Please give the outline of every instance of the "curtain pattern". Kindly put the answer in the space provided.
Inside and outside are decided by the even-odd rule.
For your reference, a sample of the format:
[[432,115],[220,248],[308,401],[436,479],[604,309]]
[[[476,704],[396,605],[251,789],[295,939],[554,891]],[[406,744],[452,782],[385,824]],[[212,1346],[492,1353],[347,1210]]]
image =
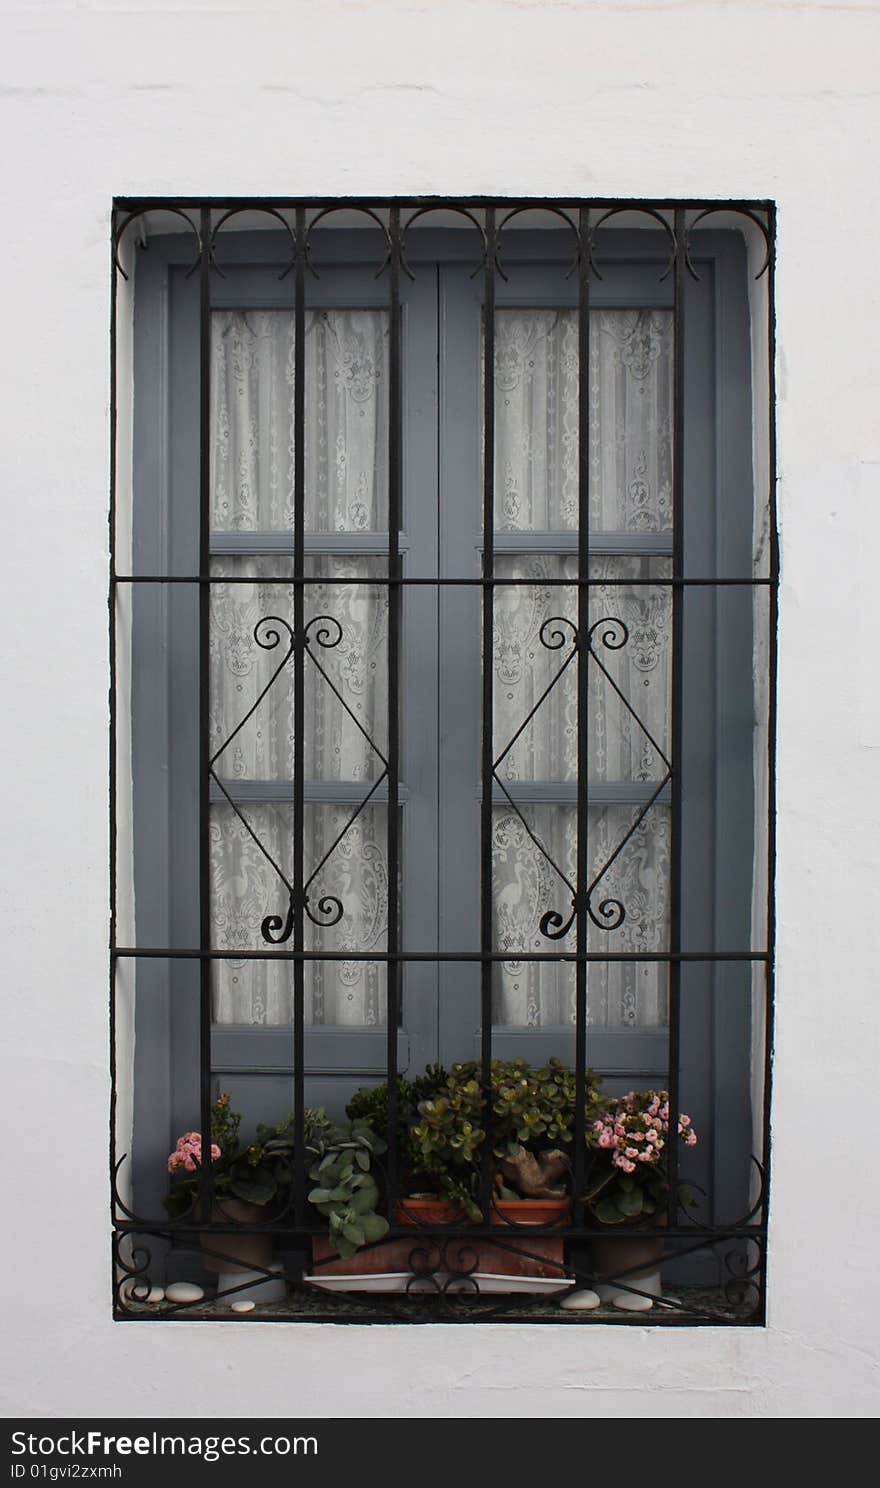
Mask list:
[[[387,526],[387,397],[388,375],[387,312],[379,310],[320,310],[307,313],[305,339],[305,530],[324,532],[384,530]],[[212,525],[219,531],[292,531],[294,519],[294,316],[289,310],[214,311],[212,322]]]
[[[659,783],[667,744],[670,677],[670,602],[662,586],[602,584],[603,579],[668,577],[667,558],[607,557],[592,560],[591,621],[615,615],[629,628],[626,647],[595,651],[647,730],[639,726],[596,665],[590,662],[588,740],[577,738],[577,658],[505,755],[498,772],[515,800],[518,784],[574,782],[581,768],[610,792],[610,802],[590,809],[588,855],[594,874],[609,860],[641,808],[613,801],[614,786]],[[288,877],[292,877],[292,805],[282,797],[294,771],[292,669],[288,667],[215,764],[230,790],[264,781],[283,799],[214,804],[211,821],[213,945],[232,954],[215,967],[215,1015],[220,1023],[287,1024],[293,1019],[291,965],[241,961],[242,951],[261,948],[261,919],[286,909],[284,886],[251,835],[255,834]],[[501,310],[496,325],[496,522],[501,531],[573,531],[577,524],[577,315],[563,310]],[[306,339],[306,528],[317,533],[381,530],[387,525],[387,317],[380,311],[327,310],[309,314]],[[590,385],[591,525],[594,531],[661,533],[671,528],[671,317],[666,311],[596,311],[591,318]],[[293,520],[293,316],[283,311],[216,312],[213,343],[212,503],[215,529],[228,532],[291,531]],[[311,648],[340,697],[306,660],[304,750],[306,781],[372,784],[383,767],[366,734],[384,751],[387,737],[387,592],[359,581],[382,571],[382,559],[323,557],[308,560],[307,572],[323,581],[305,588],[306,620],[329,614],[339,621],[338,645]],[[568,914],[571,896],[513,809],[503,804],[494,816],[493,859],[496,946],[512,953],[495,974],[495,1017],[508,1026],[549,1026],[574,1020],[573,968],[517,962],[516,951],[573,948],[574,935],[549,943],[537,927],[548,909]],[[576,575],[576,560],[567,556],[535,554],[497,559],[497,576],[534,581],[494,591],[495,755],[508,745],[571,651],[542,644],[541,628],[556,615],[576,618],[576,589],[545,582]],[[262,648],[253,634],[257,621],[271,614],[293,625],[293,588],[264,581],[285,573],[289,558],[215,558],[213,573],[254,582],[212,586],[211,733],[215,751],[253,706],[287,648]],[[385,810],[375,803],[363,810],[327,859],[309,893],[338,896],[345,912],[330,930],[307,924],[308,948],[367,954],[387,945],[387,850]],[[628,914],[617,932],[590,929],[590,950],[662,950],[668,943],[669,809],[655,804],[599,885],[596,897],[620,898]],[[314,1024],[377,1025],[385,1016],[384,966],[345,960],[306,968],[306,1022]],[[665,1018],[665,968],[617,965],[589,967],[590,1023],[611,1027],[656,1025]],[[570,879],[575,881],[576,815],[571,805],[528,803],[520,807],[527,824]],[[305,878],[319,865],[357,806],[314,803],[305,807]]]
[[[661,532],[672,528],[672,408],[673,386],[672,317],[669,311],[632,309],[597,311],[590,316],[589,437],[590,487],[591,531]],[[495,388],[496,527],[503,531],[577,530],[578,523],[578,371],[577,314],[574,310],[498,310],[496,317]]]

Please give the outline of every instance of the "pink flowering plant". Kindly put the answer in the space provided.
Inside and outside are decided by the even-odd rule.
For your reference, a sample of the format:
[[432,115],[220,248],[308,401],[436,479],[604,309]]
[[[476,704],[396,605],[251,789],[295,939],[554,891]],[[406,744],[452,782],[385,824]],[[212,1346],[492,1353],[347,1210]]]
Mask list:
[[[231,1196],[246,1202],[259,1205],[270,1203],[278,1194],[281,1178],[277,1164],[267,1149],[266,1140],[273,1133],[259,1128],[256,1141],[241,1150],[239,1139],[240,1114],[232,1110],[228,1094],[221,1094],[211,1107],[210,1155],[214,1192],[218,1198]],[[170,1217],[178,1218],[192,1210],[198,1191],[203,1158],[201,1132],[191,1131],[181,1136],[166,1162],[171,1181],[170,1191],[164,1202]]]
[[[619,1225],[650,1217],[665,1204],[668,1193],[667,1160],[669,1133],[669,1097],[667,1091],[634,1092],[609,1101],[596,1112],[588,1132],[588,1144],[594,1156],[591,1172],[592,1186],[584,1198],[595,1217],[605,1224]],[[697,1137],[688,1115],[679,1112],[678,1136],[686,1146],[696,1145]]]

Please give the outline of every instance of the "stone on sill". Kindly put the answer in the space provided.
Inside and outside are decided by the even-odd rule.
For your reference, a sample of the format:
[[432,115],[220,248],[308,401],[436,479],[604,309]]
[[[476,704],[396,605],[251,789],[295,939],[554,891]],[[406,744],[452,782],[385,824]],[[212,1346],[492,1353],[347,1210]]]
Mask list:
[[617,1292],[612,1299],[613,1306],[619,1310],[637,1312],[645,1312],[653,1309],[653,1302],[651,1297],[640,1295],[635,1293]]
[[600,1298],[596,1292],[590,1289],[579,1289],[566,1295],[560,1302],[561,1309],[574,1311],[587,1310],[592,1310],[600,1305]]
[[165,1289],[161,1286],[152,1286],[144,1301],[149,1304],[157,1304],[162,1302],[165,1298]]
[[241,1300],[230,1303],[230,1310],[235,1313],[248,1313],[255,1310],[256,1304],[253,1300]]
[[205,1294],[201,1287],[191,1282],[179,1281],[168,1286],[165,1292],[165,1300],[172,1303],[194,1303],[202,1300]]

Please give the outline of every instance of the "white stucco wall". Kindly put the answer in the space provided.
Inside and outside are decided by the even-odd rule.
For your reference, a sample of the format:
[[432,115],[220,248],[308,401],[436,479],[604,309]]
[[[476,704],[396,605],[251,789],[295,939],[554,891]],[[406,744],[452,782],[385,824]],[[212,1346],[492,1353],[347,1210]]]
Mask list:
[[[880,822],[880,689],[876,686],[880,603],[880,333],[876,263],[880,18],[877,3],[650,0],[363,0],[2,0],[0,138],[4,139],[0,431],[3,473],[3,969],[4,1302],[1,1407],[5,1414],[173,1414],[185,1395],[187,1413],[746,1416],[877,1415],[880,1351],[875,1259],[880,1191],[876,1179]],[[769,1324],[766,1330],[514,1329],[112,1324],[108,1315],[107,1181],[107,720],[108,214],[111,194],[364,194],[408,192],[776,197],[779,207],[779,462],[783,568],[779,706],[779,957]]]

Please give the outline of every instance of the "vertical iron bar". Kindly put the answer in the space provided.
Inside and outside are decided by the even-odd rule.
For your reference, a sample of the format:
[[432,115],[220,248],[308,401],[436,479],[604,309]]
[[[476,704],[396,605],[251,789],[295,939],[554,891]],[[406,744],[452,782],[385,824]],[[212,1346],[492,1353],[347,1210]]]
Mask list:
[[[116,261],[115,226],[116,210],[112,208],[110,219],[110,406],[109,557],[108,626],[109,700],[109,875],[110,883],[109,942],[111,953],[117,943],[117,762],[116,549],[117,421],[117,310],[118,280]],[[110,1077],[109,1152],[112,1218],[117,1217],[113,1198],[116,1168],[116,1112],[117,1108],[116,1053],[116,997],[117,969],[112,953],[109,960]]]
[[[394,581],[401,578],[400,532],[402,512],[402,410],[400,292],[401,248],[400,207],[392,206],[389,215],[390,274],[388,480],[389,577]],[[401,587],[392,581],[388,590],[388,792],[386,826],[388,850],[388,950],[394,957],[400,948],[399,866],[399,662],[401,610]],[[400,963],[395,959],[387,962],[386,1061],[388,1126],[387,1191],[390,1223],[394,1223],[398,1193],[397,1106],[397,1049],[400,1014]]]
[[[203,580],[210,575],[210,252],[211,208],[203,205],[200,211],[199,305],[199,575]],[[211,585],[203,582],[199,585],[199,877],[200,951],[204,952],[210,948],[211,927],[210,906],[210,804],[209,781],[210,737],[210,620]],[[204,1223],[211,1218],[213,1181],[210,1160],[211,1098],[211,962],[203,954],[200,958],[200,1009],[199,1024],[200,1062],[200,1127],[202,1142],[202,1160],[199,1178],[200,1216]]]
[[[769,424],[768,431],[770,565],[768,685],[768,738],[767,743],[768,799],[767,925],[764,1026],[763,1150],[762,1154],[764,1198],[761,1220],[766,1235],[768,1219],[767,1205],[771,1172],[771,1134],[770,1111],[773,1065],[776,923],[775,884],[776,850],[776,708],[779,553],[776,488],[776,322],[775,299],[776,212],[775,203],[768,207],[768,227],[770,238],[767,314]],[[760,1282],[762,1314],[766,1307],[767,1242],[761,1246]]]
[[[672,687],[670,733],[670,757],[672,765],[671,800],[670,916],[670,949],[674,954],[681,950],[682,824],[683,621],[683,589],[675,585],[672,596]],[[686,221],[684,208],[677,207],[674,214],[675,254],[674,285],[673,523],[673,575],[680,578],[684,571],[684,352],[685,237]],[[672,961],[669,972],[668,1071],[669,1127],[667,1141],[667,1168],[669,1183],[667,1212],[669,1225],[675,1225],[677,1210],[679,1076],[680,1053],[681,962]]]
[[[491,583],[482,588],[482,707],[481,896],[481,1076],[484,1104],[484,1144],[481,1169],[481,1203],[484,1219],[488,1220],[492,1183],[492,1121],[491,1098],[493,965],[491,961],[493,916],[492,889],[493,718],[493,630],[494,588]],[[483,548],[482,578],[494,580],[495,396],[494,358],[495,342],[495,278],[496,226],[495,207],[488,206],[485,215],[486,255],[484,270],[483,358]]]
[[[304,591],[305,460],[305,207],[297,206],[295,219],[294,384],[294,617],[294,795],[293,818],[293,924],[294,950],[304,950],[304,668]],[[294,1070],[294,1210],[296,1226],[301,1227],[305,1221],[306,1180],[305,1165],[304,1014],[305,962],[299,958],[294,964],[293,1054]]]
[[[578,375],[578,566],[577,757],[578,763],[577,792],[576,948],[579,954],[588,950],[587,892],[589,884],[588,822],[589,720],[589,655],[586,639],[589,633],[590,492],[589,487],[589,396],[590,308],[589,253],[590,211],[581,206],[578,221]],[[573,1190],[575,1226],[583,1223],[583,1196],[586,1160],[585,1141],[586,1132],[585,1119],[587,1039],[587,963],[579,960],[576,965],[575,1098]]]

